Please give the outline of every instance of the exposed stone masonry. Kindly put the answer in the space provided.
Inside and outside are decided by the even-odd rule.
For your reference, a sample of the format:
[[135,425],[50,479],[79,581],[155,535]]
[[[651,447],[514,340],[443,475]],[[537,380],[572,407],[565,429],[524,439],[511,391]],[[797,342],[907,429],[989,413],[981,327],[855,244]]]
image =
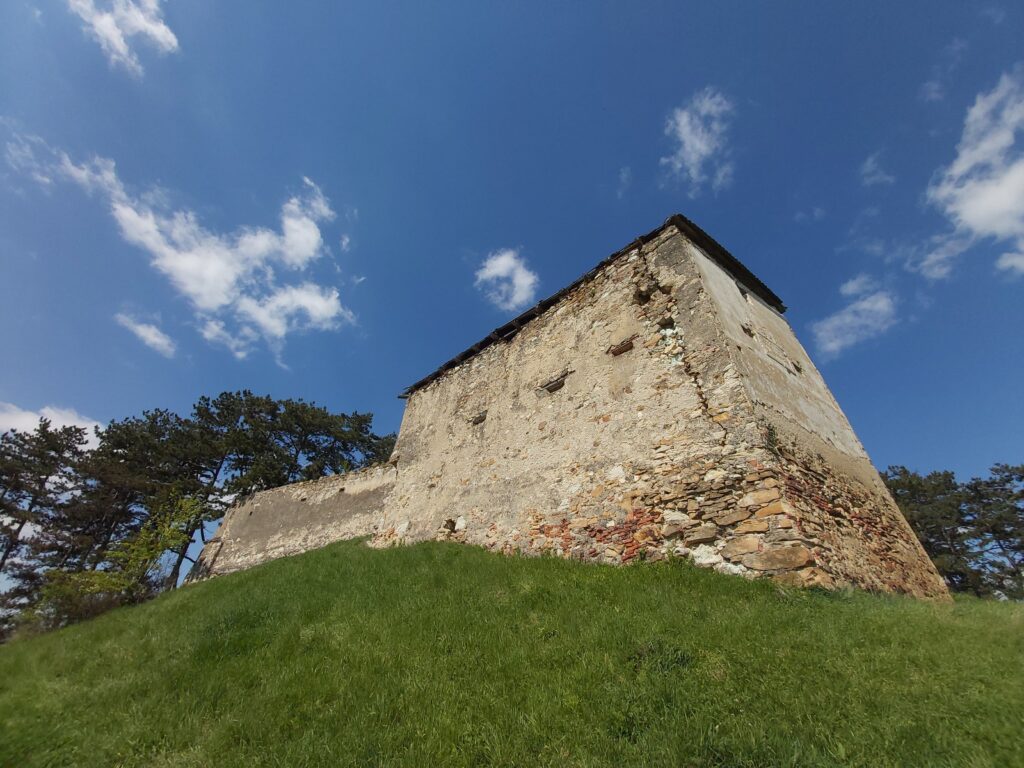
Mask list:
[[392,462],[369,481],[323,480],[334,492],[315,496],[316,483],[302,485],[305,503],[285,488],[261,494],[229,513],[216,548],[208,546],[202,557],[207,572],[217,573],[345,537],[368,533],[376,547],[439,537],[504,552],[542,553],[616,565],[679,556],[728,574],[830,588],[853,586],[932,597],[946,597],[946,589],[887,492],[817,370],[770,299],[772,295],[728,257],[714,252],[714,242],[693,237],[692,225],[670,223],[632,245],[512,332],[484,345],[411,391]]

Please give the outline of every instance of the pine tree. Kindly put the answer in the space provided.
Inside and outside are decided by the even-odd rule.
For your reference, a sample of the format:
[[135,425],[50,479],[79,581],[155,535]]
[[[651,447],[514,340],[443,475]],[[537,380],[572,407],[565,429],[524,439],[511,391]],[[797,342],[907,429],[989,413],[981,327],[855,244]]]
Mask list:
[[969,522],[977,556],[977,566],[988,589],[1009,599],[1024,600],[1024,465],[997,464],[991,468],[989,478],[976,478],[965,484],[965,517]]
[[890,467],[883,477],[901,510],[939,571],[954,591],[973,593],[980,596],[1000,596],[1012,599],[1024,599],[1024,465],[1013,466],[998,464],[991,468],[989,478],[975,478],[965,483],[958,482],[952,472],[933,472],[924,476],[903,467]]
[[389,457],[395,435],[380,437],[372,432],[372,415],[335,413],[303,400],[279,400],[241,390],[198,399],[188,419],[163,409],[112,422],[97,432],[98,445],[87,451],[85,431],[74,426],[55,430],[44,419],[33,433],[9,432],[0,438],[0,570],[8,586],[0,603],[0,630],[10,630],[12,613],[42,629],[89,617],[114,605],[146,599],[162,589],[175,588],[185,571],[191,545],[205,542],[206,526],[221,518],[234,500],[267,488],[355,469]]
[[54,429],[49,420],[43,418],[33,432],[12,430],[0,436],[0,515],[3,519],[0,534],[0,574],[4,571],[26,546],[25,534],[29,526],[42,527],[66,504],[69,496],[76,490],[79,469],[86,441],[86,430],[80,427],[68,426]]

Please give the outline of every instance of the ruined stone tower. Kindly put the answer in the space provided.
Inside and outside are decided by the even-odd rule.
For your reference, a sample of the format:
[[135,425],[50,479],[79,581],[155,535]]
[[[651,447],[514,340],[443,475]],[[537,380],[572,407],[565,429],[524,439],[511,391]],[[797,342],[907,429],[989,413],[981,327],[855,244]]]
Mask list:
[[726,573],[770,577],[798,585],[848,586],[934,597],[945,596],[945,586],[894,503],[827,386],[783,317],[785,308],[777,296],[698,226],[679,215],[605,260],[574,283],[497,330],[405,391],[407,405],[395,451],[388,465],[260,493],[230,511],[200,559],[200,573],[222,573],[352,536],[371,535],[374,545],[447,538],[506,552],[525,551],[617,564],[677,555]]

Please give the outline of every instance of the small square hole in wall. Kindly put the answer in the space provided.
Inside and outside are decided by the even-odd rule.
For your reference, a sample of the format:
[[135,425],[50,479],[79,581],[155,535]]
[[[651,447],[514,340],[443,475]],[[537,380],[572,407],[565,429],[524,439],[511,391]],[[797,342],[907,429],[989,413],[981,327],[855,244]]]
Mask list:
[[567,370],[564,372],[542,384],[537,387],[537,394],[548,393],[553,393],[563,388],[566,378],[573,371]]
[[634,340],[638,337],[635,333],[634,335],[618,343],[611,346],[607,349],[607,353],[613,356],[613,357],[618,356],[633,349],[634,345]]
[[560,378],[553,380],[542,385],[541,388],[550,393],[560,390],[564,385],[565,381],[565,377],[560,377]]

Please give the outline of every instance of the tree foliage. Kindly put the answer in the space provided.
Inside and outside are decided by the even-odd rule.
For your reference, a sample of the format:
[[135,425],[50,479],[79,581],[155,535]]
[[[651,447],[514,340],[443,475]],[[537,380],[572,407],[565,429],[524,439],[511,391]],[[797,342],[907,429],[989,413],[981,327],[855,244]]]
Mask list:
[[82,460],[86,438],[84,429],[77,427],[54,429],[48,420],[42,418],[35,431],[30,433],[11,431],[0,435],[0,564],[0,574],[12,558],[17,558],[24,545],[22,535],[29,526],[45,528],[63,504],[63,499],[77,487],[77,472]]
[[0,577],[4,578],[0,632],[21,625],[49,628],[94,615],[114,605],[137,602],[178,584],[190,565],[189,547],[205,539],[207,526],[220,519],[233,500],[267,488],[352,470],[388,458],[395,437],[373,434],[371,414],[335,413],[303,400],[279,400],[242,390],[198,399],[187,418],[166,410],[147,411],[96,430],[96,445],[89,449],[86,430],[76,427],[53,428],[44,418],[33,432],[12,430],[0,436]]
[[889,467],[883,478],[920,541],[951,589],[983,596],[1000,596],[1017,600],[1024,600],[1024,465],[998,464],[992,467],[988,477],[959,483],[952,472],[944,471],[922,475],[901,466]]

